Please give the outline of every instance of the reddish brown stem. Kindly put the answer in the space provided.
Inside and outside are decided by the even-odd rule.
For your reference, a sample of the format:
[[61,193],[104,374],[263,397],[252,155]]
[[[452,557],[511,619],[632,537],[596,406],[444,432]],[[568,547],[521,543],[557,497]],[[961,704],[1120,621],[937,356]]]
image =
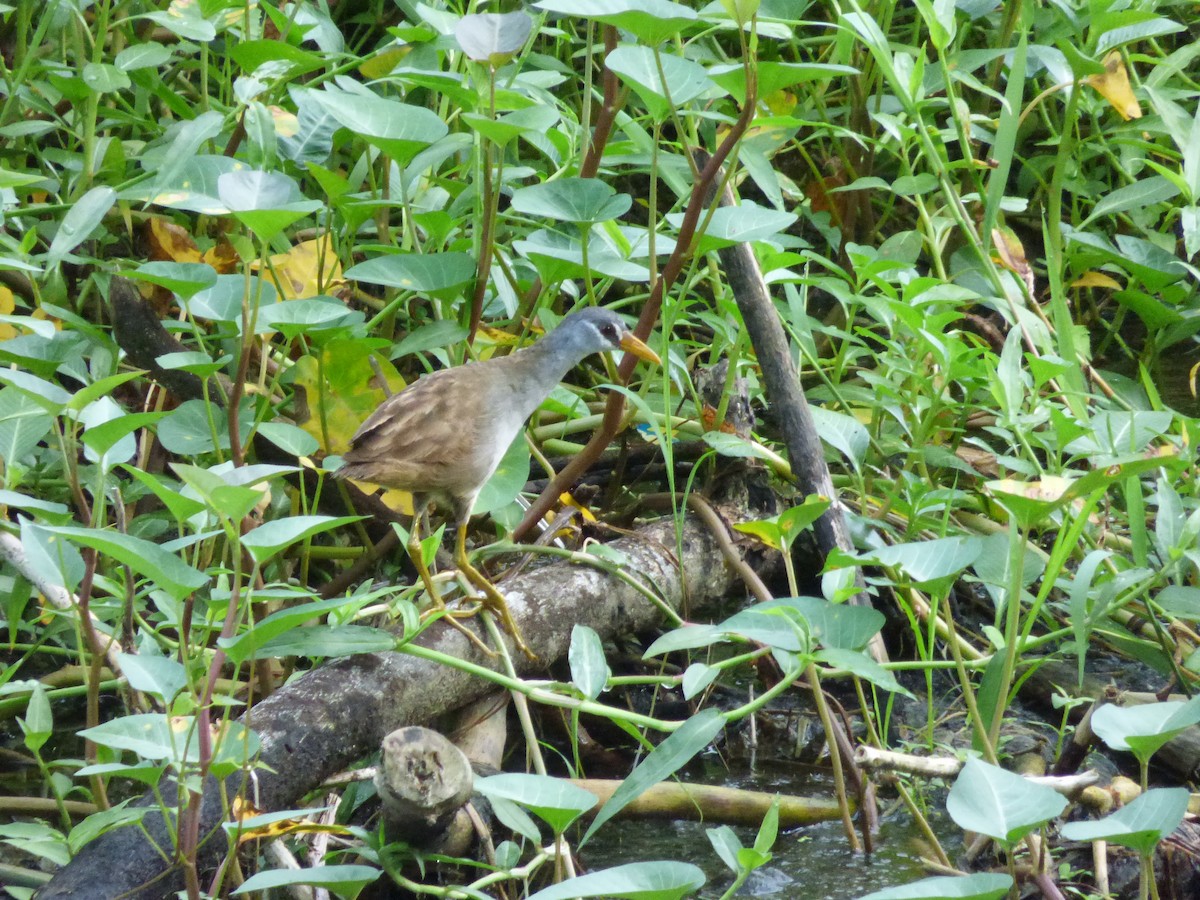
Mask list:
[[[721,167],[746,130],[753,116],[756,102],[757,86],[752,70],[748,70],[746,97],[738,118],[716,151],[702,170],[693,188],[675,246],[641,313],[634,334],[645,341],[658,318],[664,296],[673,285],[690,255],[695,231]],[[614,391],[608,395],[605,411],[601,426],[583,450],[569,462],[532,504],[514,533],[514,540],[521,540],[545,514],[557,499],[600,455],[618,431],[624,411],[624,396]],[[637,361],[631,354],[626,354],[618,368],[618,381],[627,382]]]

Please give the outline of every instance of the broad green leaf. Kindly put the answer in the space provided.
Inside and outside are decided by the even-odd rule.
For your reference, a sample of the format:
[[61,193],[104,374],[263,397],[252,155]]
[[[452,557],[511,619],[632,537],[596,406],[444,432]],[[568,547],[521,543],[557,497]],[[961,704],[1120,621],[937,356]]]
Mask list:
[[99,94],[112,93],[131,87],[131,81],[127,73],[113,64],[92,62],[85,65],[82,75],[83,81],[90,89]]
[[216,283],[218,275],[215,269],[207,263],[185,263],[166,261],[155,261],[143,264],[134,270],[128,270],[121,273],[128,277],[152,283],[178,294],[185,299],[189,298],[199,291],[211,287]]
[[457,288],[469,283],[475,275],[476,265],[474,260],[468,253],[446,252],[434,254],[395,254],[378,257],[356,265],[345,271],[346,278],[411,291],[417,291],[429,293]]
[[325,658],[330,659],[364,653],[384,652],[395,649],[397,642],[396,636],[385,629],[358,625],[315,625],[310,627],[293,629],[263,645],[253,654],[254,658],[277,658],[290,657]]
[[[758,82],[758,96],[766,97],[797,84],[858,74],[857,68],[816,62],[778,62],[760,61],[757,66]],[[745,96],[746,88],[745,66],[737,62],[709,67],[708,77],[735,97],[741,98]]]
[[207,377],[219,371],[231,360],[231,356],[227,354],[215,360],[206,353],[199,351],[182,351],[164,354],[156,358],[155,362],[165,370],[176,370],[185,371],[203,377]]
[[166,479],[130,466],[123,466],[124,471],[150,490],[167,508],[178,521],[184,521],[204,511],[205,505],[194,498],[183,495],[174,483],[166,483]]
[[218,642],[233,663],[238,664],[255,657],[258,650],[269,642],[294,629],[314,619],[322,617],[335,610],[346,609],[353,610],[366,601],[343,598],[334,598],[286,607],[254,623],[253,627],[232,638],[221,638]]
[[109,831],[139,822],[148,814],[152,814],[153,810],[149,807],[136,807],[123,805],[132,801],[123,801],[122,804],[90,815],[71,830],[68,837],[68,843],[73,854],[78,852],[86,844]]
[[786,510],[777,517],[781,535],[789,545],[797,539],[801,533],[813,525],[828,509],[831,505],[831,499],[814,494],[805,496],[803,502]]
[[597,871],[565,880],[535,893],[528,900],[564,900],[599,897],[626,898],[633,900],[675,900],[692,894],[703,886],[706,880],[702,869],[689,863],[669,861],[631,863]]
[[30,373],[14,369],[0,369],[0,381],[9,385],[50,413],[57,414],[70,404],[72,395],[57,385]]
[[12,387],[0,388],[0,459],[8,466],[21,461],[37,448],[52,426],[54,418],[46,408],[22,390]]
[[757,604],[736,613],[720,624],[719,629],[726,634],[739,636],[747,640],[792,653],[809,652],[811,641],[811,631],[805,618],[793,605],[776,600]]
[[161,780],[166,770],[166,766],[146,763],[131,764],[115,763],[107,763],[83,767],[75,772],[76,777],[89,777],[93,775],[112,776],[117,776],[130,779],[149,786],[157,785]]
[[324,208],[320,200],[303,200],[295,182],[283,173],[242,169],[220,175],[217,180],[218,200],[243,224],[252,230],[264,241],[271,240],[280,232],[300,219]]
[[579,844],[584,845],[600,827],[646,790],[670,776],[708,746],[724,727],[725,721],[721,714],[713,708],[706,708],[689,719],[652,751],[628,776],[599,811]]
[[677,34],[697,22],[698,14],[688,7],[670,0],[540,0],[532,5],[544,10],[566,16],[589,18],[612,25],[630,32],[647,44],[656,45]]
[[[1093,22],[1093,30],[1102,31],[1096,43],[1096,55],[1103,55],[1110,50],[1127,44],[1151,39],[1183,30],[1184,26],[1167,18],[1151,16],[1148,10],[1130,10],[1126,12],[1132,19],[1122,17],[1120,13],[1102,17],[1101,22]],[[1115,4],[1112,9],[1120,9]]]
[[232,894],[237,895],[297,885],[309,885],[324,888],[345,897],[354,898],[367,886],[378,879],[383,871],[364,865],[339,864],[317,866],[295,869],[269,870],[256,873],[242,883]]
[[72,516],[70,508],[64,504],[36,497],[29,496],[16,491],[0,489],[0,506],[10,507],[34,513],[49,522],[65,524],[71,520]]
[[[794,214],[760,206],[748,200],[736,206],[721,206],[714,212],[702,235],[698,236],[698,252],[702,253],[736,244],[770,239],[779,235],[792,225],[799,218]],[[671,226],[679,228],[683,220],[683,214],[672,213],[666,217]]]
[[448,127],[436,114],[427,109],[384,98],[368,93],[350,92],[327,86],[324,90],[310,92],[309,96],[315,100],[341,125],[385,152],[400,164],[405,165],[422,149],[447,134]]
[[1144,763],[1163,745],[1187,728],[1200,722],[1200,696],[1188,701],[1169,701],[1122,707],[1107,703],[1092,713],[1091,728],[1110,747],[1117,750],[1129,750]]
[[185,760],[193,762],[198,761],[199,751],[194,720],[188,717],[170,717],[164,714],[148,713],[114,718],[95,727],[81,730],[78,735],[103,746],[132,752],[145,759],[181,762]]
[[1065,824],[1061,830],[1061,835],[1069,840],[1089,841],[1104,840],[1130,848],[1143,855],[1151,853],[1156,845],[1179,827],[1187,810],[1190,795],[1187,789],[1182,787],[1150,789],[1122,808],[1098,821],[1078,821]]
[[967,876],[936,876],[870,893],[858,900],[998,900],[1008,894],[1013,884],[1011,875],[996,873],[977,873]]
[[842,669],[887,691],[901,694],[914,700],[913,694],[898,682],[892,672],[880,665],[868,655],[859,651],[837,648],[826,648],[818,651],[815,655],[816,661],[837,669]]
[[1037,784],[1001,768],[972,758],[966,762],[948,796],[946,806],[952,818],[963,829],[988,835],[1010,847],[1026,835],[1062,813],[1068,800],[1049,787]]
[[726,633],[715,625],[685,625],[669,631],[655,640],[643,654],[644,660],[676,651],[706,647],[725,639]]
[[46,530],[80,545],[92,548],[128,566],[151,581],[153,586],[166,591],[179,600],[208,583],[208,576],[184,562],[176,555],[149,541],[128,534],[80,527],[53,526]]
[[[794,651],[805,649],[791,623],[802,624],[815,640],[825,647],[861,651],[882,627],[885,621],[883,614],[869,607],[831,603],[821,598],[802,596],[787,598],[778,598],[751,606],[735,614],[717,627],[723,630],[734,631],[755,640],[782,635],[788,638],[773,646]],[[787,613],[786,618],[780,618],[780,613]]]
[[736,875],[739,871],[738,854],[744,848],[739,838],[730,826],[724,825],[714,828],[706,829],[706,834],[716,853],[730,870]]
[[297,457],[304,457],[312,455],[320,448],[317,439],[299,427],[286,422],[267,422],[259,426],[258,433],[289,455]]
[[866,429],[854,416],[817,406],[811,406],[810,410],[818,434],[824,442],[840,452],[857,468],[864,462],[870,442],[870,437]]
[[560,834],[583,813],[593,808],[599,800],[595,795],[562,779],[539,775],[516,773],[506,773],[476,780],[474,788],[487,797],[498,797],[512,801],[528,809],[544,820],[556,834]]
[[[580,239],[557,231],[542,229],[530,233],[527,239],[514,241],[513,248],[533,262],[544,280],[554,283],[588,274],[583,264],[582,245]],[[613,247],[597,242],[597,232],[594,228],[589,237],[588,267],[591,272],[636,283],[646,283],[649,279],[649,270],[647,266],[632,261]]]
[[166,193],[182,189],[184,193],[193,193],[207,197],[210,204],[217,193],[215,172],[211,176],[211,181],[201,176],[214,168],[214,159],[218,159],[222,171],[232,171],[239,163],[225,157],[213,157],[197,158],[200,148],[220,133],[223,123],[222,114],[208,110],[192,120],[181,123],[169,133],[173,133],[172,145],[157,157],[160,163],[155,179],[144,197],[152,202],[180,199],[181,195]]
[[629,84],[646,106],[652,117],[659,120],[666,119],[673,109],[677,109],[708,91],[712,86],[703,67],[684,57],[669,53],[657,53],[649,47],[624,44],[609,53],[605,60],[606,66]]
[[230,445],[227,418],[223,410],[199,399],[185,401],[158,423],[157,436],[165,449],[183,458],[193,458],[216,449],[228,449]]
[[719,454],[733,458],[755,458],[773,462],[777,459],[776,455],[766,448],[755,442],[731,433],[719,431],[709,431],[702,434],[702,439]]
[[20,518],[21,545],[31,570],[50,583],[73,593],[83,578],[85,567],[82,557],[77,548],[62,536],[54,533],[47,526],[34,523],[30,519]]
[[175,5],[168,11],[146,13],[142,17],[147,18],[186,41],[192,41],[203,44],[213,41],[216,37],[216,29],[212,22],[203,17],[198,4],[183,3]]
[[517,110],[494,118],[476,113],[466,113],[461,116],[462,121],[496,144],[503,146],[518,136],[543,136],[557,125],[560,120],[560,113],[553,107],[539,105]]
[[145,68],[158,68],[167,62],[173,54],[173,49],[167,45],[154,41],[147,42],[126,47],[117,54],[114,60],[117,67],[127,72]]
[[1143,210],[1153,205],[1172,200],[1181,193],[1179,187],[1161,175],[1153,175],[1108,192],[1101,197],[1090,214],[1080,227],[1085,227],[1096,219],[1105,216],[1113,216],[1132,210]]
[[956,536],[912,543],[892,545],[880,548],[860,557],[862,561],[901,569],[914,584],[926,584],[957,575],[974,563],[983,551],[984,545],[980,539],[970,536]]
[[528,480],[530,469],[530,454],[529,447],[522,434],[517,436],[504,455],[492,476],[480,491],[474,506],[474,513],[478,515],[497,512],[512,504]]
[[590,224],[612,219],[624,214],[632,205],[632,198],[627,194],[619,193],[607,183],[594,178],[565,177],[516,190],[512,196],[511,205],[514,210],[533,216],[582,224]]

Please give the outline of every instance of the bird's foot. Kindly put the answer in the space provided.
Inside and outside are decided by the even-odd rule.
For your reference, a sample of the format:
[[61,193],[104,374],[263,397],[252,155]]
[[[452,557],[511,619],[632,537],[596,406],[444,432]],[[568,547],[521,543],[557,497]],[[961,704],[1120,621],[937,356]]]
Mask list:
[[511,613],[503,596],[496,587],[489,582],[477,586],[483,591],[479,602],[483,608],[497,615],[505,631],[509,633],[517,647],[531,662],[538,662],[539,658],[527,644]]
[[452,627],[461,633],[481,652],[491,658],[498,656],[497,652],[487,645],[479,635],[458,620],[475,616],[483,606],[482,602],[469,609],[450,609],[439,599],[437,605],[433,608],[421,614],[422,623],[427,618],[443,619]]

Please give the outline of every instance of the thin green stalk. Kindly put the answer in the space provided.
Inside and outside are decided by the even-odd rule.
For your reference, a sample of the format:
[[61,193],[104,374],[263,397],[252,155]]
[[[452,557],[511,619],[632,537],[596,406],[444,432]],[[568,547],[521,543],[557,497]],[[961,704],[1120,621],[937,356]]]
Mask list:
[[1025,537],[1023,528],[1014,521],[1009,522],[1009,547],[1008,551],[1009,579],[1005,601],[1006,620],[1004,629],[1005,643],[1000,680],[996,694],[996,703],[991,723],[986,735],[988,745],[993,749],[998,746],[1000,730],[1007,707],[1006,702],[1012,681],[1016,661],[1021,620],[1021,596]]

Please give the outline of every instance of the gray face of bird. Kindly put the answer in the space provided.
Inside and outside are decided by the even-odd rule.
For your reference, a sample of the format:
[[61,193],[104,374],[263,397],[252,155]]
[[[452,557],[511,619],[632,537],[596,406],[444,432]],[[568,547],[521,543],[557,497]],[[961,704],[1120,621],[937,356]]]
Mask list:
[[552,334],[557,335],[561,334],[561,340],[581,357],[600,352],[620,349],[622,337],[629,331],[619,316],[607,310],[594,308],[590,308],[571,315],[564,319]]

